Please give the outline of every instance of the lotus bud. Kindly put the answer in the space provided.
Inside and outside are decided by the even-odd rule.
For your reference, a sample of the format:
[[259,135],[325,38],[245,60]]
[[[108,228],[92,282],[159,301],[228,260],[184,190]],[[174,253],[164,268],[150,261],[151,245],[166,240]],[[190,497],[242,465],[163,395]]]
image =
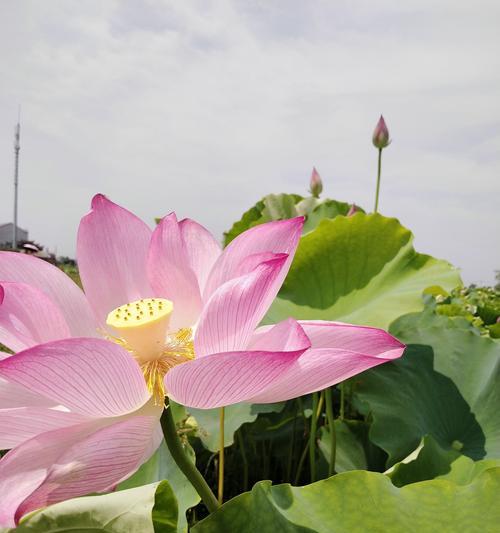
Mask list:
[[390,144],[389,133],[388,129],[384,120],[383,116],[381,115],[379,120],[374,131],[372,141],[375,147],[381,150],[386,147]]
[[310,180],[310,191],[313,197],[318,198],[321,193],[323,189],[323,186],[321,178],[315,167],[313,167],[313,169]]
[[352,204],[346,216],[348,217],[352,216],[360,210],[358,206],[356,204]]

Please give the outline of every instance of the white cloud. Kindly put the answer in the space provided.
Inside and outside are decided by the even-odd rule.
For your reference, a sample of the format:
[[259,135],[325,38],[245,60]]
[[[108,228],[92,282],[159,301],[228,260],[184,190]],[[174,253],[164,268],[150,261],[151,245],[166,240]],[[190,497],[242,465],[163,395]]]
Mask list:
[[11,217],[12,131],[19,100],[23,106],[20,221],[36,240],[72,255],[77,225],[94,192],[103,191],[147,220],[175,209],[181,215],[199,219],[219,234],[260,197],[269,192],[305,192],[311,166],[316,164],[326,182],[326,194],[372,207],[376,153],[369,140],[379,113],[383,110],[395,142],[385,151],[381,206],[383,213],[397,217],[415,232],[418,249],[449,259],[463,268],[466,281],[491,281],[494,268],[500,268],[498,203],[500,160],[500,109],[496,103],[500,82],[497,21],[500,11],[497,3],[458,4],[451,2],[289,2],[197,1],[175,2],[63,1],[42,2],[30,1],[0,3],[2,60],[0,64],[0,112],[4,119],[0,125],[0,220]]

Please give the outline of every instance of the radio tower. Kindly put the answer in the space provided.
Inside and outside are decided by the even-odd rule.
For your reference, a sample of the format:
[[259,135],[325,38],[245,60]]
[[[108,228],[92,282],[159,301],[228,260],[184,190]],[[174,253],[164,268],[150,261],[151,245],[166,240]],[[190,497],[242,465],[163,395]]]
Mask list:
[[18,187],[19,165],[20,139],[20,108],[19,106],[18,115],[18,121],[15,130],[15,138],[14,143],[15,159],[14,182],[14,210],[13,233],[12,248],[17,250],[17,229],[18,207]]

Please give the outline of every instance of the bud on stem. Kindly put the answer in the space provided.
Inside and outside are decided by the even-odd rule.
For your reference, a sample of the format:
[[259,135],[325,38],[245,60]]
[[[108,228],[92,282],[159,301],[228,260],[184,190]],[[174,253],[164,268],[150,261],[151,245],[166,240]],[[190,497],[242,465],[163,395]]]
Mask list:
[[321,178],[315,167],[313,167],[313,169],[310,180],[310,193],[311,193],[313,197],[318,198],[321,193],[323,189],[323,186]]
[[379,193],[380,189],[381,167],[382,150],[389,145],[391,141],[389,137],[389,132],[383,116],[381,115],[379,120],[373,133],[372,141],[374,146],[378,149],[378,164],[377,179],[374,212],[377,213],[378,211]]
[[382,115],[381,115],[379,120],[373,133],[372,141],[374,146],[379,149],[382,149],[388,146],[391,142],[389,138],[389,132],[384,119]]

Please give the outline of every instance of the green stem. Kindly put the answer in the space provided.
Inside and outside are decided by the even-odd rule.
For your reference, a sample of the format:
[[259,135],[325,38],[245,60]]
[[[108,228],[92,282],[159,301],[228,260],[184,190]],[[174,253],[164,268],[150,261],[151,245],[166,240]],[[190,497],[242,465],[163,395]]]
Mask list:
[[319,397],[319,401],[317,406],[316,415],[316,420],[319,420],[321,414],[324,401],[324,390],[320,393]]
[[332,476],[335,471],[336,451],[336,435],[334,422],[334,418],[332,398],[332,392],[330,388],[325,389],[326,412],[327,418],[330,435],[331,442],[330,451],[330,458],[328,470],[328,476]]
[[309,442],[308,442],[305,447],[301,455],[297,469],[295,478],[294,483],[294,485],[297,485],[299,481],[301,472],[306,458],[309,447]]
[[340,400],[340,410],[339,417],[342,421],[344,419],[345,411],[345,383],[341,381],[340,386],[340,395],[341,393]]
[[224,424],[225,426],[224,420],[225,414],[224,407],[219,408],[219,434],[220,438],[219,445],[219,458],[218,481],[218,501],[221,506],[223,502],[224,484]]
[[376,190],[375,201],[374,212],[377,213],[378,211],[379,196],[380,184],[381,170],[382,148],[379,148],[378,161],[378,166],[377,179]]
[[313,393],[313,402],[311,418],[311,422],[309,440],[309,450],[310,468],[311,482],[314,482],[316,479],[316,463],[315,459],[316,443],[317,416],[319,400],[318,393]]
[[245,449],[243,435],[242,437],[242,432],[243,428],[240,429],[236,434],[237,437],[243,464],[243,490],[246,491],[248,490],[248,472],[249,474],[248,462]]
[[177,465],[198,493],[202,499],[209,512],[214,512],[220,506],[213,493],[203,477],[194,464],[186,454],[179,438],[177,434],[177,430],[167,398],[165,402],[165,407],[160,421],[166,443],[171,454]]

